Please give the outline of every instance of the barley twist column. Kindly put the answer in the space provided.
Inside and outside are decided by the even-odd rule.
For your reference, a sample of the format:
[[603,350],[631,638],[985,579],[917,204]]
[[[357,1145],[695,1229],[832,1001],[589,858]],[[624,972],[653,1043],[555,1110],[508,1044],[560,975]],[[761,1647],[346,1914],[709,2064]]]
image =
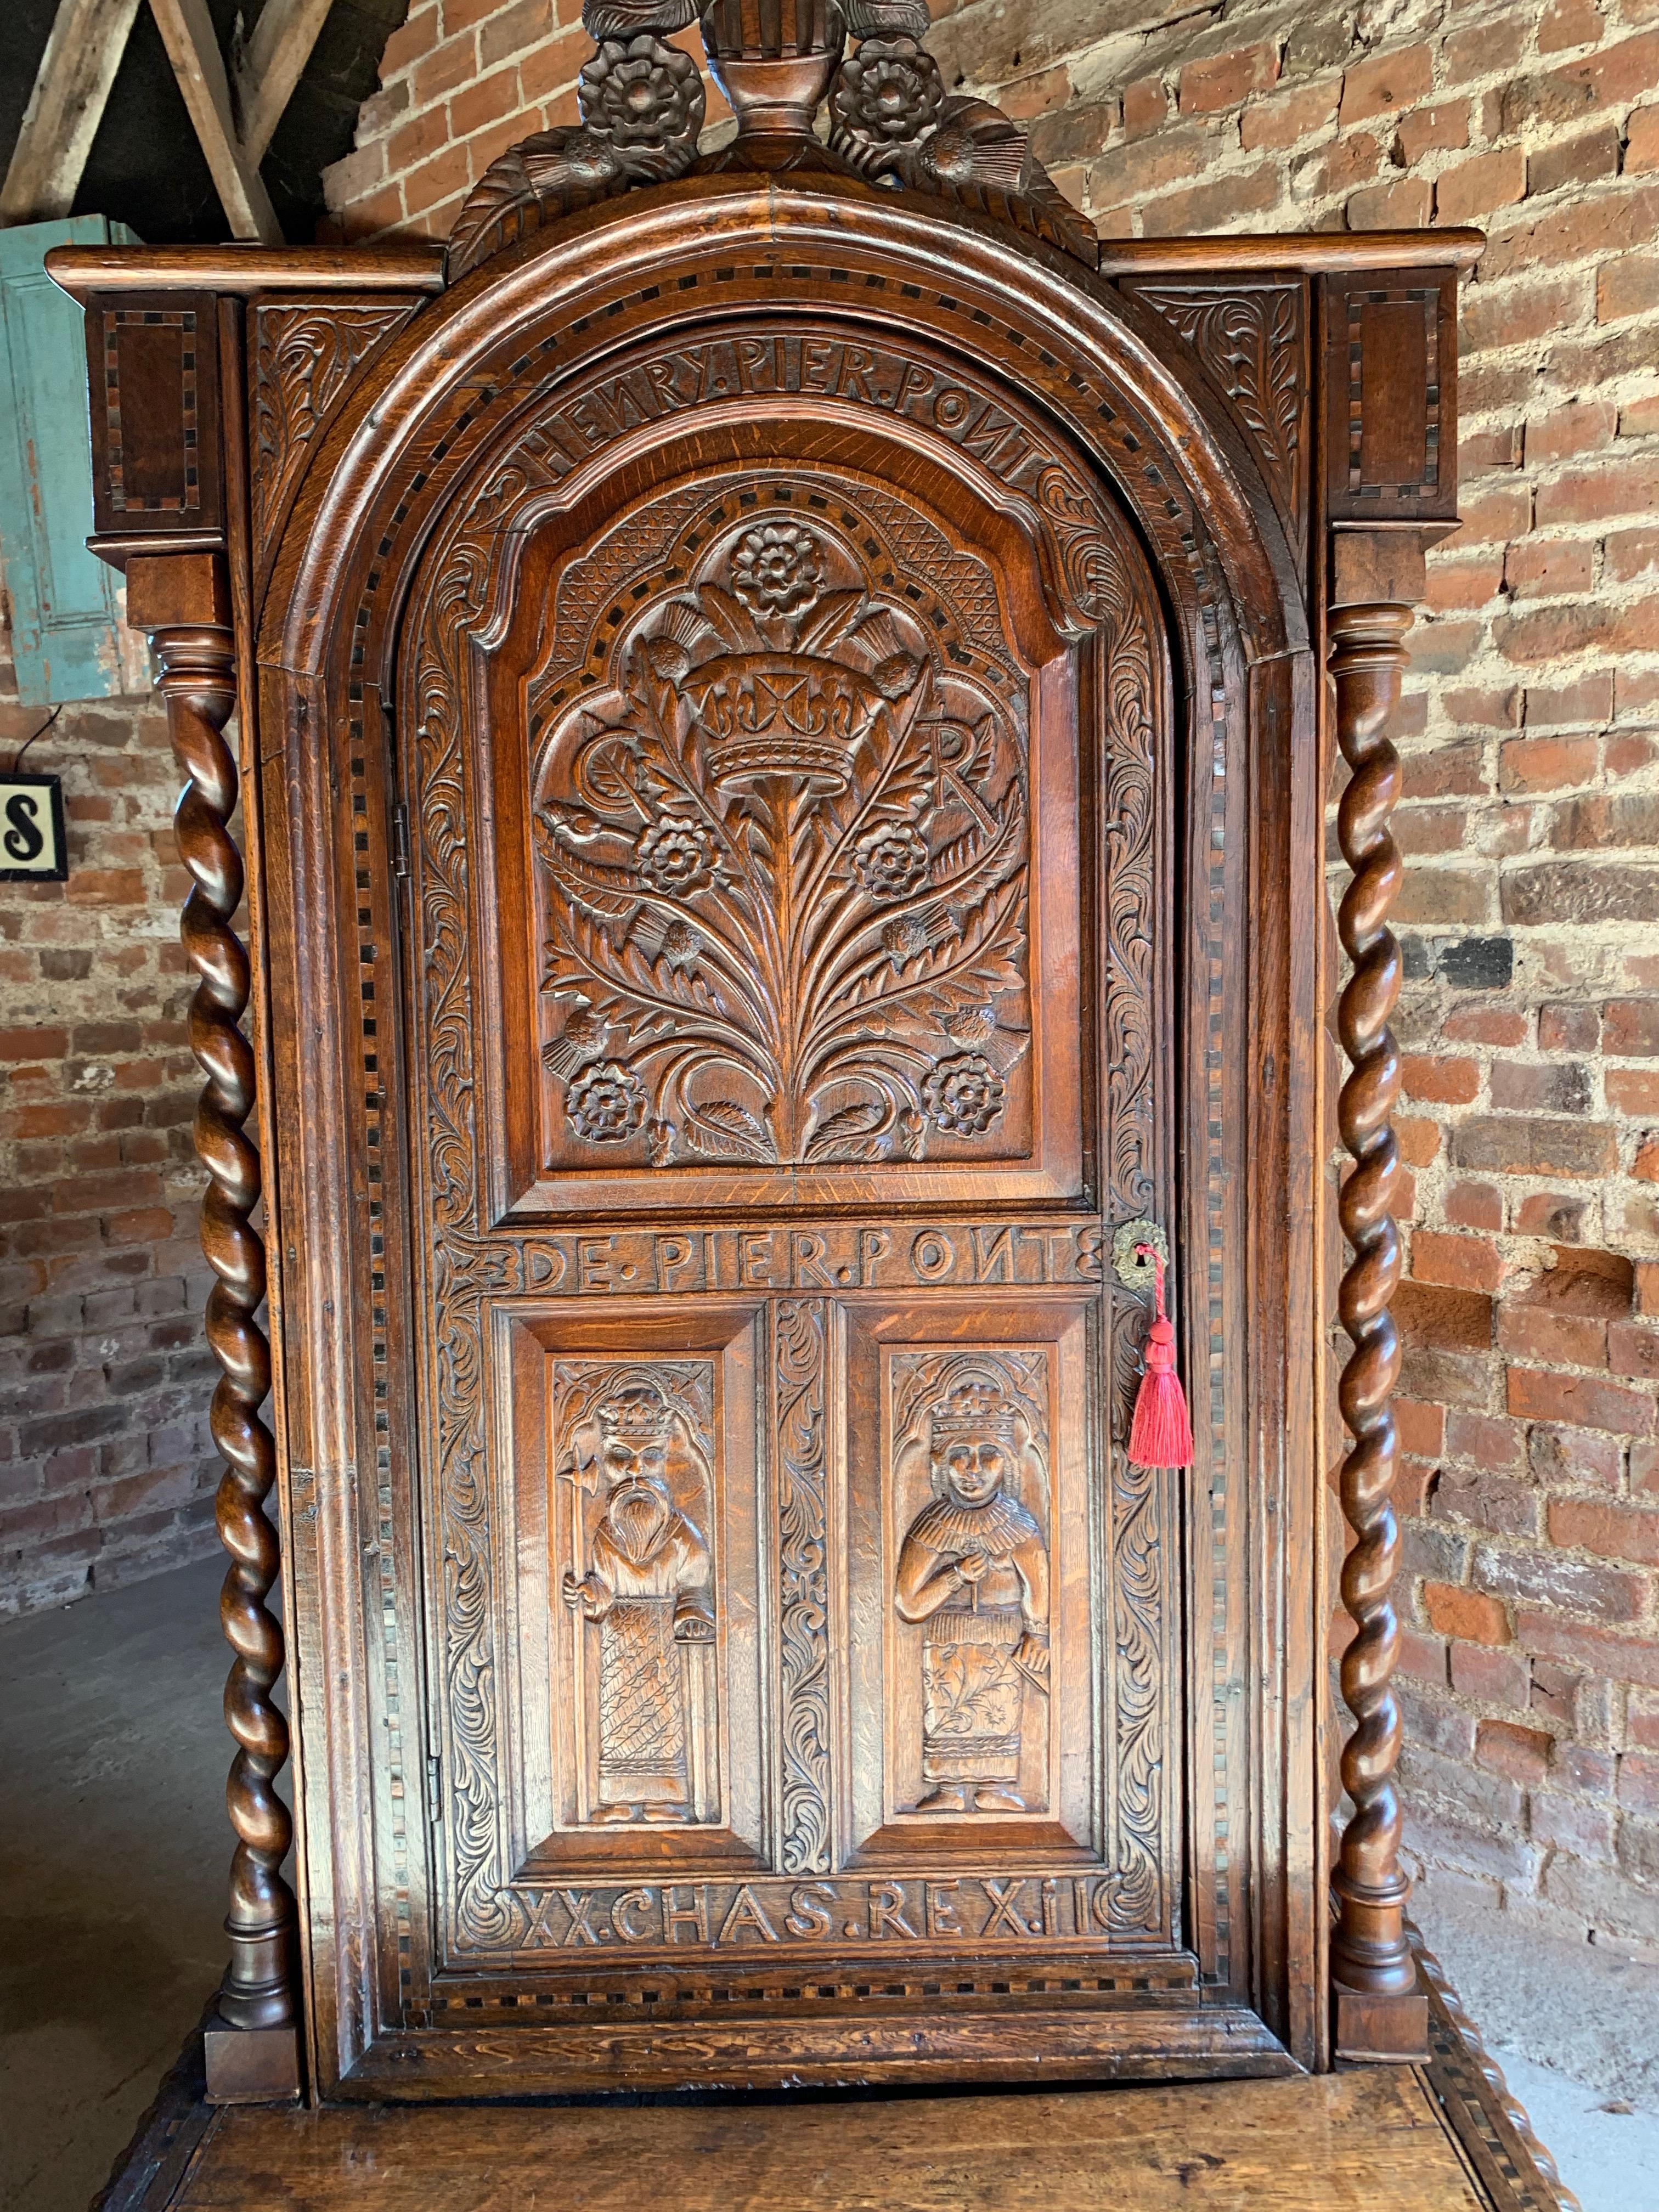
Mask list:
[[1389,1024],[1401,984],[1399,945],[1386,924],[1399,889],[1402,864],[1388,824],[1401,787],[1400,760],[1384,727],[1399,696],[1411,609],[1387,603],[1338,606],[1328,617],[1338,744],[1352,773],[1339,812],[1340,845],[1352,875],[1339,912],[1339,935],[1352,969],[1339,1004],[1339,1033],[1351,1069],[1340,1096],[1341,1138],[1355,1162],[1340,1194],[1340,1222],[1353,1255],[1340,1281],[1339,1315],[1353,1348],[1340,1376],[1340,1407],[1352,1443],[1340,1468],[1341,1506],[1355,1540],[1342,1568],[1341,1598],[1356,1631],[1341,1662],[1341,1689],[1354,1723],[1341,1752],[1341,1779],[1354,1808],[1343,1832],[1334,1881],[1339,1915],[1332,1942],[1333,1972],[1339,1987],[1374,1999],[1410,1993],[1417,1978],[1403,1921],[1409,1884],[1400,1866],[1401,1810],[1395,1781],[1402,1726],[1392,1686],[1399,1632],[1390,1594],[1397,1561],[1398,1528],[1392,1502],[1398,1441],[1390,1401],[1401,1358],[1389,1304],[1401,1267],[1394,1210],[1399,1158],[1390,1119],[1400,1085],[1400,1058]]
[[211,1432],[227,1465],[216,1500],[219,1535],[231,1559],[220,1602],[224,1632],[236,1656],[225,1686],[224,1717],[239,1747],[227,1781],[227,1807],[236,1836],[227,1923],[232,1954],[218,2000],[222,2019],[235,2030],[283,2028],[294,2023],[294,1899],[280,1870],[292,1843],[292,1820],[274,1783],[289,1754],[289,1729],[270,1693],[284,1662],[283,1629],[265,1602],[280,1568],[278,1537],[264,1509],[276,1477],[274,1441],[259,1413],[270,1388],[270,1346],[256,1317],[266,1295],[265,1250],[250,1218],[261,1195],[260,1156],[244,1127],[254,1103],[254,1056],[240,1024],[251,995],[249,957],[231,926],[243,894],[243,861],[228,826],[238,798],[237,765],[221,733],[236,703],[233,641],[229,629],[205,623],[157,628],[151,635],[174,753],[187,781],[174,817],[179,854],[195,880],[181,918],[181,940],[198,980],[190,1009],[191,1047],[206,1079],[197,1108],[194,1143],[210,1178],[200,1218],[203,1249],[218,1279],[206,1304],[206,1334],[222,1372],[211,1403]]

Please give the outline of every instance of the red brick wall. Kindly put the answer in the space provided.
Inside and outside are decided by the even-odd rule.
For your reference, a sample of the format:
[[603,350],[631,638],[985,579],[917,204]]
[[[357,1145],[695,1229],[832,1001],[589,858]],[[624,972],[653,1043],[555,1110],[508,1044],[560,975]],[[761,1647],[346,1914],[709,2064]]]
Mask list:
[[[1404,1660],[1412,1847],[1440,1878],[1476,1881],[1512,1905],[1659,1944],[1659,0],[1553,0],[1526,5],[1376,0],[1292,10],[1220,5],[1163,27],[1129,9],[1060,0],[976,0],[939,13],[932,42],[947,76],[1030,120],[1038,152],[1108,235],[1479,222],[1492,236],[1463,317],[1464,530],[1436,556],[1401,734],[1408,769],[1398,830],[1413,865],[1401,906],[1410,976],[1398,1026],[1407,1060],[1401,1138],[1414,1178],[1406,1289]],[[568,119],[584,40],[543,0],[418,0],[363,113],[359,150],[327,179],[341,234],[445,227],[469,180],[522,130]]]
[[[173,1565],[213,1548],[212,1492],[217,1473],[205,1422],[215,1369],[201,1335],[206,1280],[194,1228],[200,1181],[191,1144],[197,1079],[182,1020],[188,988],[176,917],[187,880],[173,860],[170,815],[178,787],[162,716],[142,697],[70,705],[29,754],[28,767],[64,775],[71,860],[67,884],[0,886],[0,1613],[59,1602]],[[7,638],[0,632],[0,757],[8,762],[45,714],[15,702]]]

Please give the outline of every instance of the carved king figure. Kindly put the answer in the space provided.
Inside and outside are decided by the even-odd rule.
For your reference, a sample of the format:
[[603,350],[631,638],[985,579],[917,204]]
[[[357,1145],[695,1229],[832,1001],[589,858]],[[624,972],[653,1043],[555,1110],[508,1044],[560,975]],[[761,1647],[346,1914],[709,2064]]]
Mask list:
[[676,1419],[670,1403],[646,1383],[632,1382],[617,1390],[599,1408],[600,1476],[609,1490],[605,1510],[592,1534],[588,1571],[564,1575],[564,1601],[600,1629],[597,1822],[684,1821],[692,1818],[689,1706],[684,1646],[713,1643],[714,1632],[709,1547],[701,1531],[675,1504],[667,1472]]
[[1025,1683],[1047,1692],[1048,1665],[1048,1558],[1039,1523],[1017,1498],[1017,1414],[1012,1402],[988,1384],[961,1387],[932,1411],[929,1471],[935,1495],[913,1522],[902,1545],[896,1574],[896,1608],[902,1620],[924,1626],[922,1777],[932,1786],[915,1809],[942,1814],[1026,1810],[1018,1789]]

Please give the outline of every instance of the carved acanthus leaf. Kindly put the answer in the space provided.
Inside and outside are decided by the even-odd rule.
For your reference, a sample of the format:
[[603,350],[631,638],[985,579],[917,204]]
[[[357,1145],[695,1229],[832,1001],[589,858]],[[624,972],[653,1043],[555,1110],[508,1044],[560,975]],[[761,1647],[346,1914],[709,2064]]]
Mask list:
[[258,465],[251,476],[252,531],[257,557],[264,562],[300,475],[330,416],[376,349],[412,312],[414,301],[354,302],[317,301],[294,304],[259,304],[253,309],[251,431]]
[[1306,523],[1307,453],[1303,428],[1304,317],[1302,284],[1294,279],[1218,289],[1212,285],[1145,284],[1135,287],[1136,294],[1192,347],[1243,419],[1281,507],[1299,532]]

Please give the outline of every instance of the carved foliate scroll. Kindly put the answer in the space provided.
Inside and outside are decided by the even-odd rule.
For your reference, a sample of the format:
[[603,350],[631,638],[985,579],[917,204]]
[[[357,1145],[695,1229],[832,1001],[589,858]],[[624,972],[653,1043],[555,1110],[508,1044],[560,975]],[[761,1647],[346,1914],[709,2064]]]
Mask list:
[[378,347],[410,316],[415,303],[408,300],[362,302],[325,299],[292,304],[256,303],[252,311],[250,434],[257,464],[250,477],[251,524],[256,565],[264,570],[300,475],[329,418]]
[[780,1653],[781,1864],[792,1875],[825,1872],[830,1864],[830,1683],[829,1644],[830,1580],[828,1498],[830,1306],[823,1298],[780,1301],[775,1323],[777,1549]]
[[1297,277],[1252,283],[1240,277],[1224,286],[1145,283],[1129,288],[1190,344],[1237,410],[1250,436],[1274,497],[1302,542],[1307,529],[1310,465],[1307,416],[1307,305],[1304,283]]
[[880,580],[886,557],[846,522],[812,513],[809,483],[784,481],[763,507],[705,500],[667,551],[679,591],[647,598],[635,623],[611,637],[602,684],[567,693],[547,744],[535,826],[547,906],[542,989],[554,1012],[543,1060],[555,1093],[553,1158],[812,1165],[1029,1154],[1028,798],[1021,703],[1003,668],[964,666],[938,654],[904,594]]

